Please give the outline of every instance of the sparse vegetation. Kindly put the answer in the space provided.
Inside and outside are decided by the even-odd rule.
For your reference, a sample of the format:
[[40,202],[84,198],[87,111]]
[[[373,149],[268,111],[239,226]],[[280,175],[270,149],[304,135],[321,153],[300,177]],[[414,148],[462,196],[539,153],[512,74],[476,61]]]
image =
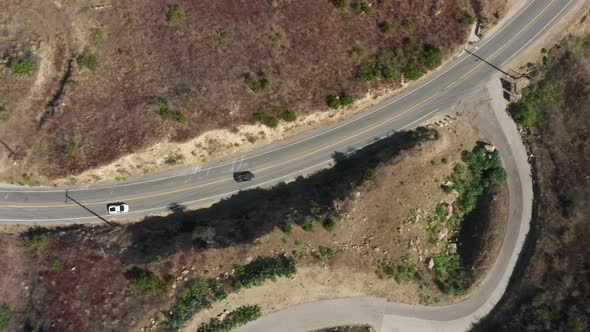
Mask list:
[[105,38],[105,34],[103,30],[99,28],[94,28],[92,29],[91,30],[91,37],[92,41],[94,44],[98,44],[102,42]]
[[238,308],[227,314],[227,315],[222,321],[216,318],[212,318],[208,323],[203,323],[198,327],[197,332],[228,332],[235,328],[257,319],[261,317],[261,308],[256,305],[251,306],[243,306]]
[[0,330],[3,330],[9,327],[12,314],[12,310],[11,309],[7,304],[3,304],[0,308]]
[[58,258],[55,258],[51,259],[49,264],[50,268],[50,270],[55,271],[56,271],[60,270],[61,266],[61,263],[59,259]]
[[50,239],[50,234],[48,233],[45,233],[41,234],[36,234],[31,236],[23,242],[26,249],[30,251],[48,243]]
[[156,105],[157,111],[160,116],[165,119],[170,119],[174,120],[179,123],[183,124],[187,123],[187,119],[185,115],[181,111],[175,110],[170,109],[169,105],[167,100],[163,98],[158,98],[156,101]]
[[403,263],[398,265],[392,262],[383,261],[379,266],[376,272],[377,276],[381,279],[387,277],[393,279],[398,284],[402,284],[403,281],[411,279],[416,272],[416,268],[408,262]]
[[233,39],[234,35],[233,31],[223,28],[219,27],[214,30],[213,39],[218,47],[223,47],[227,45]]
[[255,75],[251,73],[248,73],[244,74],[244,81],[245,83],[252,91],[257,92],[267,89],[270,84],[270,81],[267,74],[261,71]]
[[73,156],[78,150],[80,146],[79,142],[75,139],[69,139],[64,147],[62,152],[63,156],[67,158]]
[[379,23],[379,28],[382,33],[386,35],[388,35],[392,33],[393,31],[393,26],[390,22],[386,21],[383,21]]
[[170,24],[175,24],[180,22],[184,17],[184,6],[181,4],[175,4],[171,6],[170,6],[166,14],[166,21]]
[[291,224],[287,224],[285,225],[280,229],[287,235],[288,235],[292,234],[293,230],[292,226]]
[[363,180],[367,181],[374,182],[376,181],[377,177],[375,169],[371,168],[367,169],[366,169],[363,175]]
[[97,68],[97,59],[95,55],[94,55],[86,53],[79,55],[76,59],[77,64],[82,68],[86,68],[93,71]]
[[313,232],[314,230],[312,221],[308,219],[304,219],[303,221],[299,223],[299,225],[304,231],[309,232]]
[[477,19],[473,16],[469,14],[464,14],[458,18],[458,21],[463,25],[471,25],[475,24],[476,20]]
[[33,71],[34,67],[34,65],[32,61],[28,58],[22,58],[14,57],[9,59],[8,66],[9,70],[13,73],[18,75],[25,76],[31,75]]
[[137,267],[133,267],[125,272],[125,275],[129,282],[130,287],[145,293],[165,292],[168,286],[168,283],[162,280],[157,276],[151,272],[147,270]]
[[332,0],[332,3],[336,8],[341,9],[341,10],[346,8],[347,6],[347,0]]
[[8,120],[10,117],[9,113],[7,112],[9,111],[1,110],[0,111],[0,122],[4,122],[8,121]]
[[371,14],[371,7],[369,3],[365,1],[354,1],[350,3],[350,8],[351,6],[352,10],[358,13],[369,14]]
[[165,162],[165,164],[172,166],[183,163],[184,161],[184,156],[181,154],[172,154],[167,157],[164,162]]

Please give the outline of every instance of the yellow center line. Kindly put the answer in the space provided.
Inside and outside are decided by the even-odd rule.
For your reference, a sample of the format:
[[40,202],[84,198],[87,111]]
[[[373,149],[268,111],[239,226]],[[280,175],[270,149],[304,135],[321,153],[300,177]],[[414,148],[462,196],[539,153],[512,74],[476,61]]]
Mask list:
[[[412,111],[455,85],[464,79],[480,67],[484,62],[480,61],[476,66],[457,79],[453,81],[442,89],[428,97],[427,97],[403,111],[365,129],[336,142],[300,155],[290,159],[253,170],[258,173],[284,165],[305,158],[349,141],[375,129],[379,128],[392,121]],[[134,201],[157,197],[165,196],[192,190],[210,186],[231,181],[231,178],[225,178],[219,180],[170,191],[146,195],[129,197],[119,200],[126,201]],[[485,60],[493,57],[524,31],[546,11],[555,0],[551,0],[537,15],[489,56]],[[0,208],[57,208],[74,207],[78,205],[74,204],[62,204],[60,205],[0,205]],[[87,206],[100,205],[105,205],[111,201],[102,201],[98,202],[83,203]]]

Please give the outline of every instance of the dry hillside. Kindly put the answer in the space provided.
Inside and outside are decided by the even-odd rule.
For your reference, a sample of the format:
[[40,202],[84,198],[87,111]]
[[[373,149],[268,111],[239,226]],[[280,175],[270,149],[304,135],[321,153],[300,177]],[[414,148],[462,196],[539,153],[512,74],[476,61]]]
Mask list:
[[0,138],[2,142],[0,175],[14,182],[33,184],[43,176],[58,177],[75,174],[162,141],[182,141],[214,128],[230,128],[257,120],[274,127],[277,121],[290,121],[303,114],[327,108],[327,95],[341,96],[329,102],[334,107],[362,96],[370,90],[399,87],[403,75],[407,80],[416,79],[462,45],[476,14],[494,22],[498,19],[490,13],[502,13],[506,4],[501,1],[453,1],[367,0],[351,1],[308,0],[198,1],[74,1],[9,0],[0,2],[0,57],[5,65],[0,68]]

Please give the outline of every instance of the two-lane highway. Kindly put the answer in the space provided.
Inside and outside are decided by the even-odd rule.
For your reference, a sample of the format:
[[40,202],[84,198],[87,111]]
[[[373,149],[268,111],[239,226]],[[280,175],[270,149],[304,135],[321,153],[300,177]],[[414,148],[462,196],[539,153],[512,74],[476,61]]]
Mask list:
[[[440,112],[449,111],[461,96],[471,91],[495,72],[494,68],[477,58],[482,58],[499,67],[538,37],[540,32],[549,28],[562,15],[574,0],[535,0],[530,2],[518,13],[499,28],[496,32],[469,48],[477,57],[466,52],[443,68],[433,77],[418,84],[412,89],[365,112],[340,123],[305,133],[255,151],[193,169],[185,169],[113,184],[91,185],[66,188],[25,188],[5,187],[0,189],[0,223],[40,224],[44,225],[53,224],[95,222],[100,219],[67,198],[64,191],[68,188],[68,195],[96,213],[108,218],[105,206],[107,202],[124,201],[130,204],[132,217],[163,213],[173,203],[189,206],[194,206],[213,202],[242,190],[259,186],[268,186],[327,167],[331,164],[333,152],[346,152],[353,151],[393,132],[412,127]],[[233,182],[232,173],[238,170],[252,170],[256,175],[256,181],[240,184]]]

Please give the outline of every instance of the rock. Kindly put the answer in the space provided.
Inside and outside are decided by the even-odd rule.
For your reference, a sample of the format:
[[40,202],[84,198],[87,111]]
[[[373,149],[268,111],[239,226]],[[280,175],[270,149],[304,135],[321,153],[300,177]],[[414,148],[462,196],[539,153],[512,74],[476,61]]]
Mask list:
[[427,265],[429,270],[431,270],[434,266],[434,262],[432,258],[429,258],[428,261],[428,265]]
[[180,273],[183,275],[183,276],[188,274],[189,272],[189,270],[185,270]]
[[496,149],[497,148],[493,145],[489,144],[484,146],[485,150],[490,153],[495,151]]

